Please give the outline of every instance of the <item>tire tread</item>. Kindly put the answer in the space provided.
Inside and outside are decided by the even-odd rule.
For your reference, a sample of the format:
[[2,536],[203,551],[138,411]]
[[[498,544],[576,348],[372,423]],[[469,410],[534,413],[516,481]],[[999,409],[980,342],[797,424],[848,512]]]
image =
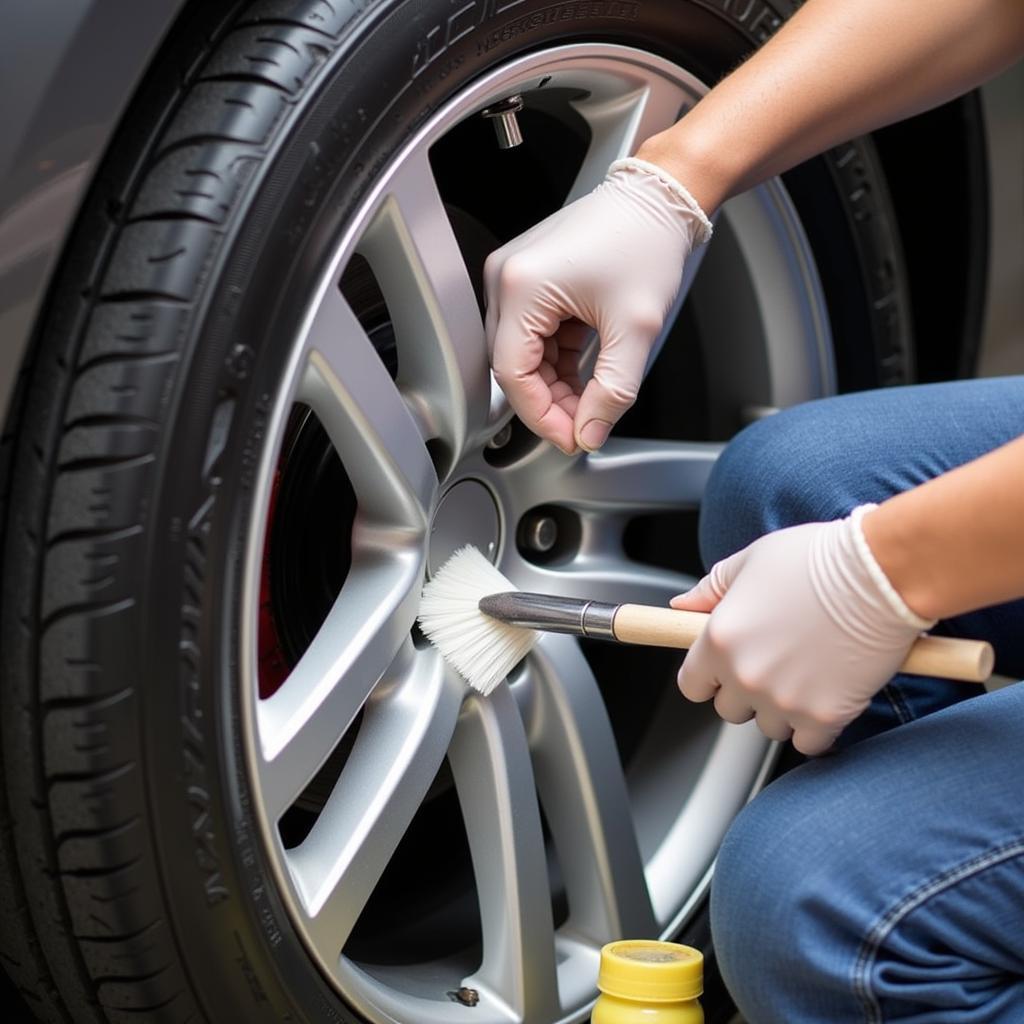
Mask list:
[[353,6],[321,0],[263,0],[240,8],[195,50],[190,69],[163,98],[172,112],[118,193],[93,196],[106,251],[86,288],[55,310],[18,395],[33,414],[16,416],[0,441],[0,504],[12,600],[0,610],[0,643],[7,654],[0,669],[6,698],[0,765],[6,782],[0,801],[0,962],[33,1016],[54,1024],[184,1023],[208,1019],[188,980],[162,898],[156,852],[147,826],[137,684],[125,685],[130,662],[117,639],[136,626],[139,607],[132,568],[146,539],[145,497],[162,437],[162,418],[191,322],[228,228],[287,113],[307,92],[354,14]]

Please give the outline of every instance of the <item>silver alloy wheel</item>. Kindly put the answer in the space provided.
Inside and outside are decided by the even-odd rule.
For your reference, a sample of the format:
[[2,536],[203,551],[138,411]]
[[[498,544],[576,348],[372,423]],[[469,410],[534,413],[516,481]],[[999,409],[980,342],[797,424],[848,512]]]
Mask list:
[[[440,507],[457,511],[465,494],[493,509],[493,553],[503,571],[521,588],[659,604],[688,585],[689,578],[626,558],[621,535],[628,516],[697,506],[719,445],[614,438],[600,454],[570,459],[542,444],[503,468],[484,458],[484,447],[510,416],[490,374],[478,302],[428,162],[428,148],[459,122],[512,92],[570,87],[586,93],[575,105],[593,134],[571,195],[591,189],[612,159],[630,152],[639,140],[672,122],[706,90],[695,78],[669,62],[632,48],[589,44],[556,47],[509,63],[470,85],[439,111],[392,161],[349,225],[310,303],[273,410],[255,487],[240,635],[245,737],[258,821],[296,931],[347,1000],[371,1021],[552,1023],[583,1020],[592,1001],[599,947],[621,935],[667,935],[679,929],[705,892],[713,860],[729,822],[766,777],[774,751],[752,726],[724,726],[704,707],[692,707],[670,692],[625,773],[592,669],[572,638],[547,637],[510,682],[485,701],[468,695],[465,683],[411,636],[426,567],[447,553],[430,544]],[[834,390],[828,320],[812,257],[786,189],[776,180],[728,204],[690,301],[702,329],[721,340],[718,358],[756,376],[755,404],[779,407]],[[276,693],[258,697],[257,642],[261,567],[274,474],[290,412],[297,401],[315,411],[345,467],[358,500],[349,576],[317,635]],[[342,954],[346,940],[446,756],[466,824],[480,910],[483,954],[398,969],[355,962]],[[370,262],[392,315],[400,365],[394,381],[340,289],[340,277],[353,252]],[[581,521],[580,541],[571,560],[538,565],[516,550],[515,528],[525,512],[551,502],[575,509]],[[277,824],[350,728],[359,729],[339,778],[307,837],[286,849]],[[563,872],[569,917],[555,928],[538,793]],[[471,1009],[448,998],[461,985],[477,990],[480,1002]],[[427,441],[447,451],[439,477]],[[680,305],[697,271],[698,255],[689,262]],[[437,531],[451,544],[452,524]]]

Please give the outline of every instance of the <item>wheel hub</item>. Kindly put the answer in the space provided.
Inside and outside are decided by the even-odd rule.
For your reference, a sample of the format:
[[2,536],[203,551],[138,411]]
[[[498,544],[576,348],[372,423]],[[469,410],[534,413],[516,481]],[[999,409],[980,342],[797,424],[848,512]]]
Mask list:
[[475,546],[492,562],[496,560],[499,549],[501,522],[497,506],[489,489],[478,480],[466,479],[458,482],[443,495],[432,520],[429,537],[428,564],[429,573],[433,576],[456,550],[468,544]]

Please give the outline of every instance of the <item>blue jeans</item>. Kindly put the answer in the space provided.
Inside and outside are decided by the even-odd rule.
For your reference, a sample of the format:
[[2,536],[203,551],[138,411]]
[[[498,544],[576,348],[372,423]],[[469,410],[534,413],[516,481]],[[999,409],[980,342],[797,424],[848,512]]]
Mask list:
[[[720,852],[711,895],[713,941],[726,983],[750,1024],[837,1024],[898,1021],[902,1024],[1016,1024],[1024,1023],[1024,684],[989,693],[961,683],[897,676],[842,738],[839,752],[804,764],[769,785],[736,819]],[[1024,434],[1024,376],[884,390],[807,403],[745,429],[728,447],[714,469],[702,509],[701,546],[709,565],[769,531],[797,523],[841,517],[862,502],[883,500]],[[996,649],[998,671],[1024,677],[1024,600],[943,621],[936,631],[990,640]]]

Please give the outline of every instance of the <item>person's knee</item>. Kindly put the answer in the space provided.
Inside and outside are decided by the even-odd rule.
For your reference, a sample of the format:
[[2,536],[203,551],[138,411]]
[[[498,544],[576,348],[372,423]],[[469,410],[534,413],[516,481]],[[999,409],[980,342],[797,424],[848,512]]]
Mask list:
[[738,1005],[752,1016],[756,1007],[762,1015],[774,1009],[776,1016],[751,1019],[814,1019],[806,1014],[845,1003],[851,998],[847,977],[859,941],[855,907],[842,898],[841,837],[836,832],[827,791],[809,780],[786,778],[771,786],[743,810],[732,825],[716,861],[711,900],[712,939],[723,978]]
[[821,490],[829,486],[813,468],[820,463],[818,452],[829,442],[815,425],[816,418],[808,406],[798,406],[758,421],[741,431],[726,447],[713,468],[702,502],[700,525],[701,555],[707,567],[745,546],[766,533],[810,519],[821,504]]
[[719,968],[732,996],[741,1007],[748,1008],[762,1000],[763,993],[777,988],[784,982],[787,969],[783,933],[788,927],[784,920],[793,910],[794,902],[778,900],[779,893],[792,893],[799,880],[792,857],[776,856],[769,860],[763,856],[764,845],[769,836],[770,824],[762,810],[761,796],[746,808],[734,822],[719,852],[714,872],[710,907],[713,944]]

